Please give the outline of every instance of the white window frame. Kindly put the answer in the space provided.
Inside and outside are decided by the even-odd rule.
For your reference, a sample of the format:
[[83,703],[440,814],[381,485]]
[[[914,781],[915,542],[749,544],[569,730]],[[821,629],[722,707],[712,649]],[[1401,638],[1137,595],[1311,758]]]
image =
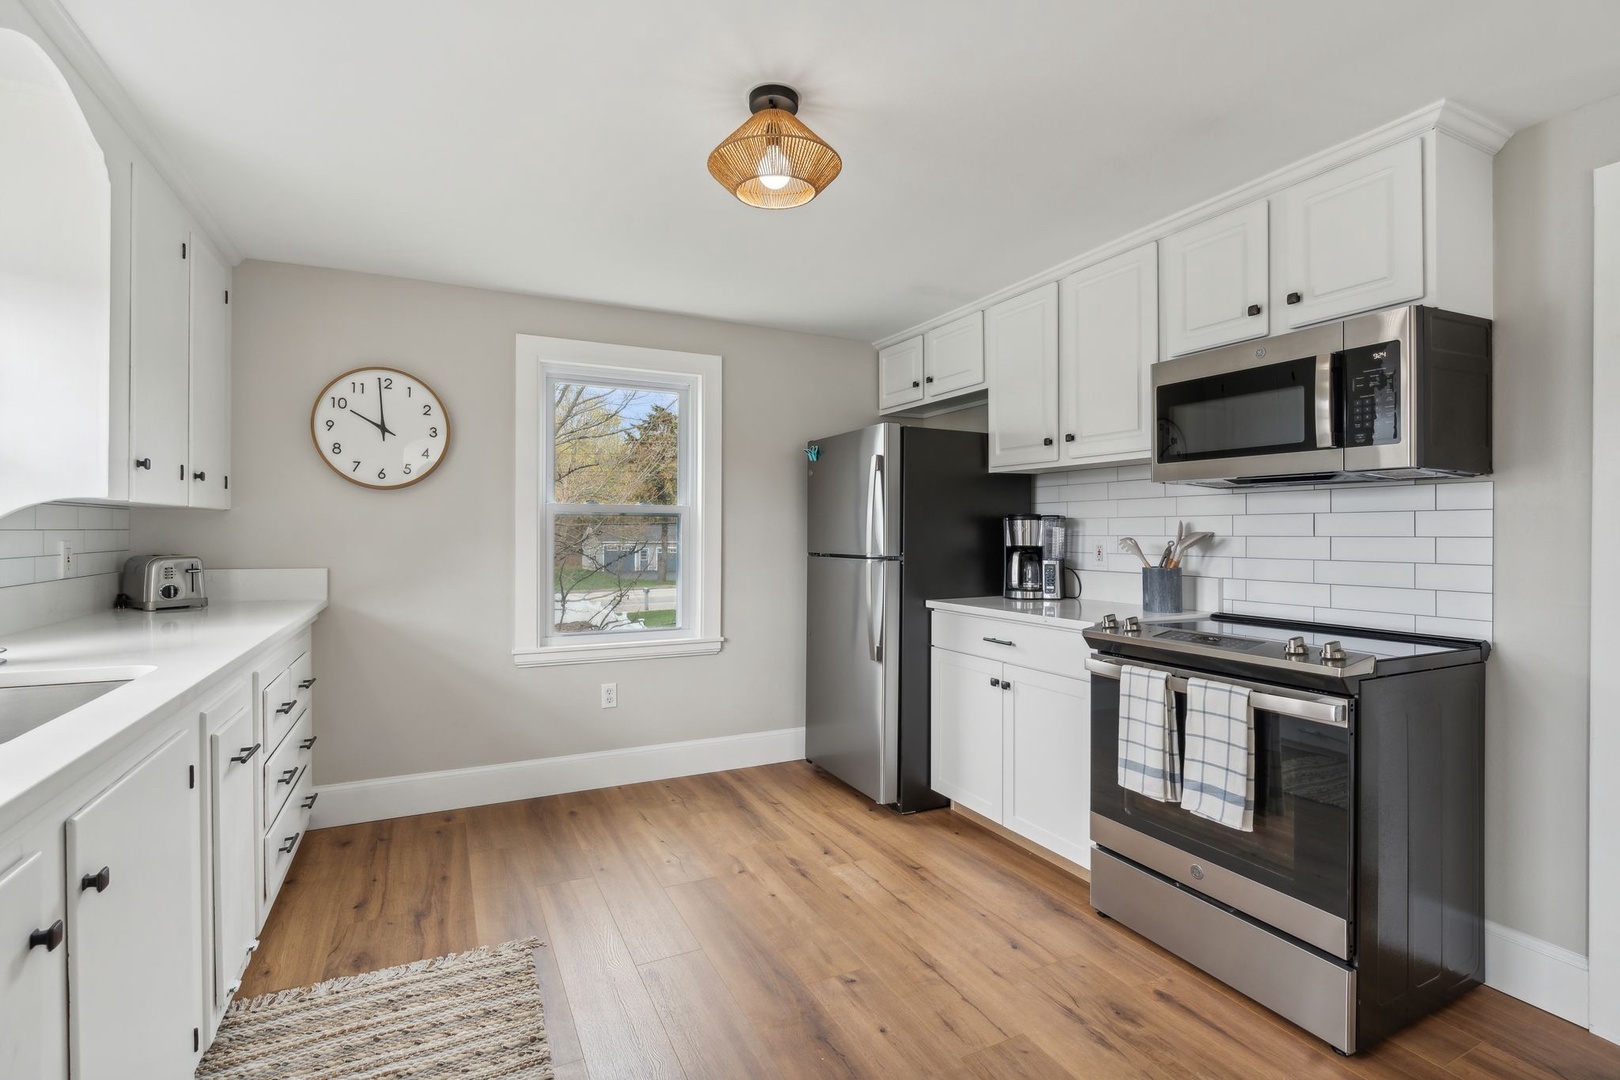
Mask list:
[[[518,666],[543,666],[716,653],[722,648],[721,621],[721,356],[527,335],[516,336],[515,590],[513,659]],[[679,628],[630,634],[551,635],[552,593],[550,547],[552,540],[552,403],[547,386],[557,378],[685,392],[678,436],[681,456]],[[630,508],[599,507],[605,514]]]

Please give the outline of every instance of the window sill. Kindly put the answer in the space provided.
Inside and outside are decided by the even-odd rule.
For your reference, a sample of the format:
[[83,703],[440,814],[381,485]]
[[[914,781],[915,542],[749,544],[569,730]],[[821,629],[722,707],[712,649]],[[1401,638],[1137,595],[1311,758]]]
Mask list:
[[713,655],[721,650],[725,638],[715,637],[653,642],[612,642],[513,649],[514,665],[521,667],[564,665],[699,655]]

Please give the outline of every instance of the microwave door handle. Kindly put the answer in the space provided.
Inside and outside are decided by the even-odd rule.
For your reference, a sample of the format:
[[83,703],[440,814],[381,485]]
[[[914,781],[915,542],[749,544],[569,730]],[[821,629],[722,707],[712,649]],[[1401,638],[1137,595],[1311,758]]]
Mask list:
[[[1251,688],[1250,702],[1253,709],[1274,713],[1307,722],[1336,727],[1348,727],[1347,706],[1340,701],[1279,695]],[[1086,660],[1087,669],[1097,675],[1116,680],[1121,678],[1123,666],[1092,657]],[[1168,680],[1168,687],[1171,692],[1185,693],[1187,689],[1187,678],[1171,675]],[[1234,680],[1217,680],[1241,686],[1250,685]]]
[[1335,446],[1334,418],[1335,400],[1333,380],[1334,354],[1325,353],[1316,357],[1315,386],[1315,409],[1316,447],[1329,450]]

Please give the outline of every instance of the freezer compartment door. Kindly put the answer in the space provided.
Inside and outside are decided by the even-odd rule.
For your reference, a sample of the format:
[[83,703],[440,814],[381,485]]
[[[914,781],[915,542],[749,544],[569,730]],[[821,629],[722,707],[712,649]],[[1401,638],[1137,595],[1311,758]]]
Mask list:
[[900,556],[900,426],[883,424],[808,443],[816,450],[816,460],[808,462],[808,510],[807,551],[811,553],[863,556]]
[[808,598],[806,717],[806,758],[880,803],[889,804],[898,798],[899,657],[900,563],[890,560],[810,556],[808,560]]

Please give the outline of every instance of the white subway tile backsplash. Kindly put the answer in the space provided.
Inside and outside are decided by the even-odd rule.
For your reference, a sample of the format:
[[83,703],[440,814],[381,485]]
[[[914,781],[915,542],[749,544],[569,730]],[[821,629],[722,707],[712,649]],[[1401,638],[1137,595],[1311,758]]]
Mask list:
[[102,552],[125,551],[129,548],[129,538],[127,530],[86,530],[83,534],[83,542],[79,550],[86,552]]
[[0,519],[0,530],[32,530],[37,529],[35,507],[29,507],[14,512]]
[[79,578],[120,572],[128,554],[129,513],[127,508],[58,503],[27,508],[0,518],[0,588],[58,581],[60,565],[59,545],[66,541],[74,550],[73,577]]
[[78,510],[78,527],[87,530],[93,529],[106,530],[113,528],[112,521],[113,509],[109,507],[102,507],[80,506]]
[[1492,590],[1492,567],[1488,565],[1458,565],[1438,563],[1416,566],[1416,587],[1432,589],[1489,594]]
[[79,527],[79,507],[71,504],[46,504],[35,507],[36,521],[35,527],[41,530],[73,530]]
[[31,557],[42,553],[42,536],[37,530],[8,529],[0,531],[0,559],[23,557]]
[[1421,536],[1449,536],[1492,537],[1492,510],[1446,510],[1442,511],[1421,512],[1417,513],[1417,534]]
[[1435,485],[1435,508],[1440,510],[1459,509],[1488,509],[1493,507],[1493,483],[1486,481],[1482,482],[1448,483]]
[[[1493,489],[1490,481],[1403,483],[1237,492],[1151,482],[1147,465],[1046,474],[1036,482],[1040,512],[1063,514],[1087,550],[1102,543],[1108,569],[1081,571],[1087,597],[1124,602],[1139,602],[1141,562],[1117,548],[1118,537],[1133,535],[1155,561],[1178,526],[1216,534],[1188,555],[1184,563],[1189,602],[1243,613],[1398,630],[1489,636],[1491,614]],[[1084,566],[1079,545],[1069,561]],[[92,524],[80,523],[89,543]]]
[[1436,560],[1443,563],[1470,564],[1490,566],[1493,562],[1493,540],[1489,538],[1461,537],[1447,537],[1436,540]]
[[31,558],[0,558],[0,588],[32,583],[35,579],[35,560]]

